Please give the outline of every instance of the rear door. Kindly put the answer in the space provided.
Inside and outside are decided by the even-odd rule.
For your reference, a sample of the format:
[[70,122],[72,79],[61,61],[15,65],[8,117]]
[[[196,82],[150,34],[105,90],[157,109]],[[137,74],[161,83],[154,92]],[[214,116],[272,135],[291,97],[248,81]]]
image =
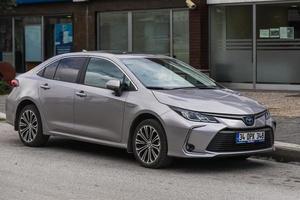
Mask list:
[[51,64],[45,68],[42,76],[44,77],[41,81],[39,91],[40,101],[43,108],[44,114],[46,118],[47,124],[50,132],[71,133],[74,127],[74,108],[73,110],[74,103],[74,99],[75,89],[77,86],[79,72],[85,64],[87,58],[83,57],[71,57],[67,58],[64,58],[59,61],[55,62]]
[[83,74],[82,80],[82,84],[78,86],[75,91],[74,119],[75,125],[75,130],[76,134],[86,137],[117,142],[121,140],[124,109],[126,99],[128,95],[126,91],[120,96],[116,96],[113,91],[105,88],[105,84],[110,80],[118,79],[126,84],[129,83],[124,74],[115,64],[108,60],[100,58],[91,58],[86,68],[86,73]]

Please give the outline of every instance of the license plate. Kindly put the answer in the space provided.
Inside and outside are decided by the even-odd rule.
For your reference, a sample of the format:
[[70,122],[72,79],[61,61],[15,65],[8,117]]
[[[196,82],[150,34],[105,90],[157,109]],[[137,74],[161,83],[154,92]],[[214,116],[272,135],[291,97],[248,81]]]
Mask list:
[[265,141],[265,132],[240,132],[242,133],[237,133],[236,136],[236,143],[238,144],[242,144],[257,143],[261,143]]

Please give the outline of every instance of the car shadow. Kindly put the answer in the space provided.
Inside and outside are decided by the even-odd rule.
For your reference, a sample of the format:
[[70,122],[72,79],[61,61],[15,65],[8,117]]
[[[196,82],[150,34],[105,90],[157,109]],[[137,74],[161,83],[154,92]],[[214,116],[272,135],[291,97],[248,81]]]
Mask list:
[[[172,163],[167,168],[159,170],[171,171],[180,171],[186,173],[193,173],[198,172],[205,173],[209,172],[218,173],[243,171],[248,170],[255,170],[259,168],[265,168],[270,167],[270,163],[256,159],[238,160],[226,158],[204,159],[200,158],[192,159],[174,158]],[[57,137],[52,137],[47,144],[47,148],[57,151],[63,150],[64,152],[81,155],[95,159],[101,159],[106,158],[118,162],[127,163],[127,164],[139,166],[133,155],[128,153],[125,149],[121,149],[95,144],[63,138]]]

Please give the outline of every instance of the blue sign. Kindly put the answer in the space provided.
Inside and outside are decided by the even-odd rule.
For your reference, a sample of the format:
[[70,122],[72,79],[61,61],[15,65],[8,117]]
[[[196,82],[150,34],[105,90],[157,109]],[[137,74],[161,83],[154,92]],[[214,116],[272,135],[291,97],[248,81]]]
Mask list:
[[16,4],[29,4],[44,3],[59,2],[70,2],[73,0],[16,0]]
[[71,52],[72,51],[73,41],[73,28],[72,23],[58,23],[60,24],[55,24],[55,54],[57,55]]

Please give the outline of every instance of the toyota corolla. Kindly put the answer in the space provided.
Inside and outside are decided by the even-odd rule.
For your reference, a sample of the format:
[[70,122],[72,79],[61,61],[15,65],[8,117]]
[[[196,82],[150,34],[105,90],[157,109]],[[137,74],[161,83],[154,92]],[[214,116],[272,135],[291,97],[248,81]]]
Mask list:
[[7,98],[6,105],[7,120],[18,132],[21,141],[27,146],[36,147],[45,145],[50,136],[64,136],[72,139],[127,149],[128,152],[132,152],[141,165],[151,168],[158,168],[166,166],[170,161],[172,157],[197,158],[227,157],[246,158],[254,154],[268,152],[274,150],[274,135],[276,124],[265,107],[257,102],[221,86],[209,77],[181,61],[166,56],[154,55],[120,54],[93,52],[81,52],[61,55],[51,58],[30,71],[19,76],[11,82],[14,88]]

